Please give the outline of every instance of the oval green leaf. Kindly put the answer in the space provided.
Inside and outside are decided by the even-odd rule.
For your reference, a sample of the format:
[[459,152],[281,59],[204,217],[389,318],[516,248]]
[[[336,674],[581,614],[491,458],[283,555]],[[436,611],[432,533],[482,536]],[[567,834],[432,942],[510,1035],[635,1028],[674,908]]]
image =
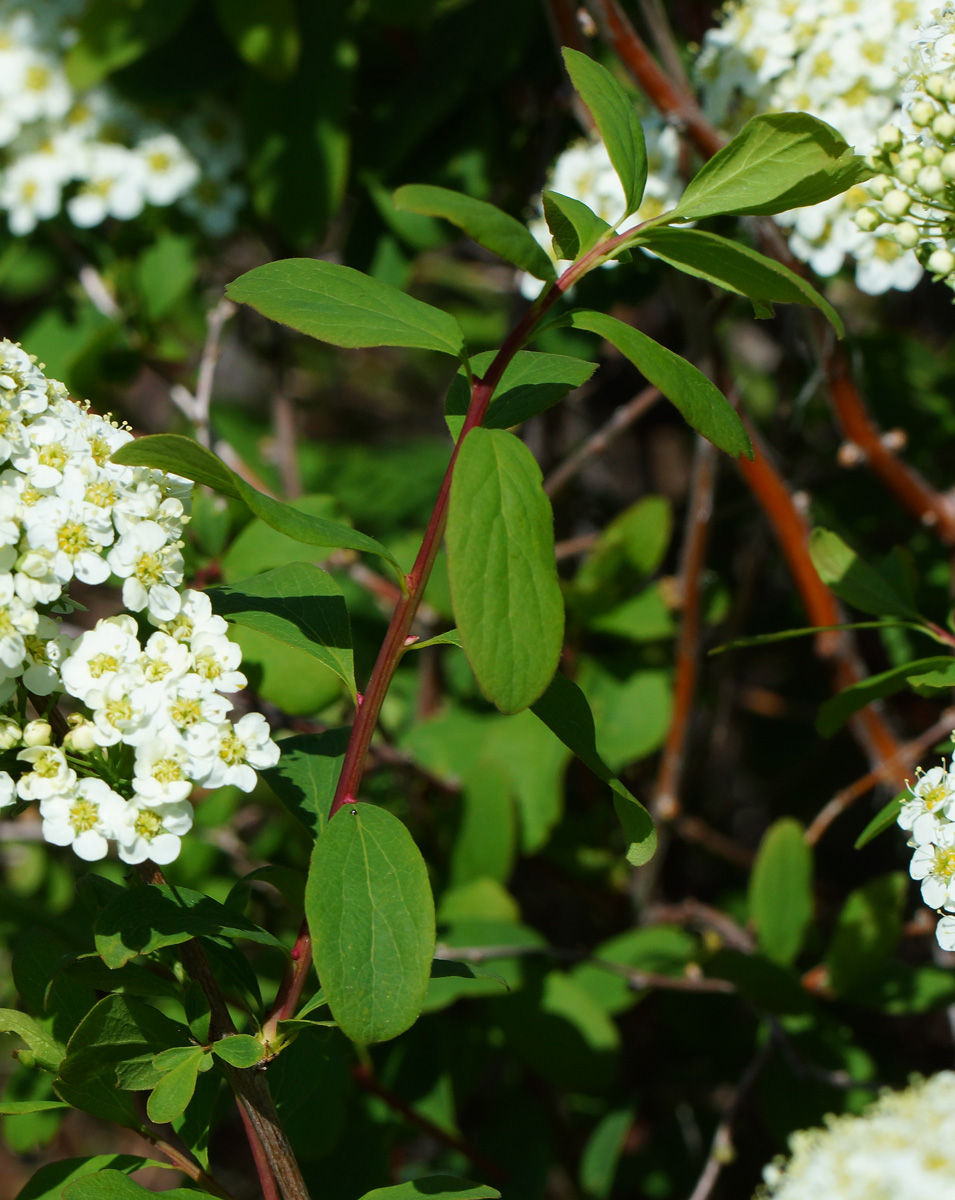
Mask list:
[[194,1094],[200,1065],[206,1052],[202,1047],[196,1046],[175,1065],[165,1072],[151,1093],[147,1102],[147,1114],[151,1121],[161,1124],[170,1122],[181,1116],[188,1106]]
[[542,198],[545,219],[553,238],[555,251],[560,258],[573,260],[590,250],[611,226],[581,201],[553,191],[544,191]]
[[844,336],[844,326],[837,312],[821,294],[796,272],[748,247],[703,230],[659,227],[648,229],[637,236],[633,244],[647,248],[664,261],[684,272],[751,299],[755,304],[768,308],[771,316],[773,302],[813,305],[826,316],[840,337]]
[[463,332],[453,316],[409,296],[389,284],[342,265],[308,258],[279,260],[251,270],[227,286],[226,293],[231,300],[249,305],[265,316],[317,339],[350,349],[385,345],[434,350],[465,358]]
[[611,162],[620,179],[626,197],[626,216],[636,211],[642,200],[648,172],[645,142],[642,128],[630,97],[610,73],[586,54],[564,47],[562,52],[566,68],[574,86],[589,110],[606,147]]
[[418,849],[403,823],[385,810],[362,802],[344,807],[329,821],[314,847],[306,890],[306,913],[314,944],[315,965],[332,1014],[347,1037],[361,1044],[390,1040],[411,1026],[419,1015],[427,992],[435,941],[434,905],[426,867]]
[[412,184],[401,187],[394,193],[394,203],[398,209],[428,216],[440,217],[455,225],[476,242],[500,257],[541,280],[552,281],[557,277],[554,264],[528,229],[518,220],[489,203],[442,187]]
[[568,313],[564,320],[575,328],[589,330],[608,340],[637,367],[649,382],[658,388],[678,409],[691,427],[719,448],[733,456],[753,457],[752,445],[741,419],[716,386],[692,364],[631,326],[611,316],[586,310]]
[[563,642],[564,608],[556,571],[552,509],[542,489],[542,474],[531,452],[512,434],[477,427],[464,438],[453,474],[447,530],[448,570],[454,613],[463,648],[483,693],[503,712],[515,714],[542,695],[556,670]]
[[830,737],[840,729],[851,716],[876,700],[893,695],[911,686],[920,673],[931,673],[955,666],[950,656],[936,656],[904,663],[861,680],[843,689],[822,704],[816,720],[816,730],[822,737]]
[[891,615],[921,621],[920,615],[889,581],[868,564],[836,534],[823,528],[816,528],[810,533],[809,552],[814,566],[822,581],[841,599],[864,612],[879,616]]
[[772,961],[784,966],[792,963],[802,946],[804,937],[812,917],[813,907],[811,850],[804,841],[802,825],[792,818],[783,818],[774,823],[763,837],[750,880],[749,891],[750,917],[756,929],[760,949]]
[[[61,1195],[63,1200],[143,1200],[156,1194],[130,1178],[124,1173],[110,1169],[100,1169],[94,1174],[90,1174],[69,1184],[57,1195]],[[167,1200],[193,1200],[207,1193],[188,1188],[177,1187],[161,1192]]]
[[122,465],[145,466],[175,474],[212,488],[223,495],[242,500],[252,512],[268,525],[296,541],[325,548],[348,548],[374,554],[385,559],[400,571],[392,554],[376,540],[337,522],[309,514],[265,495],[244,481],[213,453],[192,439],[180,435],[160,434],[137,438],[114,453],[111,460]]
[[265,1057],[266,1051],[265,1046],[256,1038],[246,1034],[237,1034],[221,1038],[212,1043],[212,1051],[215,1055],[231,1065],[240,1068],[249,1068],[259,1062]]

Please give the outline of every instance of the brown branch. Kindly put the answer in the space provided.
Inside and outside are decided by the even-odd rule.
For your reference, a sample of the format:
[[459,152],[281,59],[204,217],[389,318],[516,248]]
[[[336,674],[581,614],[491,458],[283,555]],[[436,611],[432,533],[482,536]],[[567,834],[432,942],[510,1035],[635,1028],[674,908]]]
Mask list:
[[725,913],[690,897],[676,904],[654,904],[645,911],[643,919],[645,924],[657,924],[674,923],[694,928],[713,929],[727,946],[748,954],[755,952],[755,943],[750,933],[735,922]]
[[368,1065],[360,1064],[352,1067],[351,1074],[361,1088],[382,1100],[394,1111],[400,1114],[410,1123],[423,1130],[444,1145],[456,1150],[467,1157],[489,1177],[500,1183],[508,1183],[509,1175],[504,1169],[468,1142],[443,1128],[415,1109],[395,1093],[379,1082]]
[[648,386],[632,399],[615,410],[611,417],[549,474],[544,483],[544,492],[552,497],[562,490],[575,474],[591,459],[605,452],[609,445],[625,430],[638,420],[662,396],[657,388]]
[[717,830],[698,817],[682,814],[677,817],[672,826],[674,833],[685,841],[699,845],[719,857],[744,870],[750,870],[755,860],[755,854]]
[[696,454],[682,554],[682,561],[679,579],[681,618],[676,651],[673,711],[658,771],[651,810],[656,820],[671,821],[680,811],[679,788],[687,736],[695,693],[698,669],[701,607],[701,581],[712,511],[717,468],[716,449],[699,435],[696,440]]
[[804,840],[811,845],[815,845],[834,820],[844,812],[859,798],[879,784],[893,778],[897,779],[897,772],[901,769],[910,768],[931,746],[952,729],[955,724],[955,708],[950,708],[925,732],[900,747],[892,758],[881,763],[875,768],[835,794],[831,800],[821,809],[806,831]]

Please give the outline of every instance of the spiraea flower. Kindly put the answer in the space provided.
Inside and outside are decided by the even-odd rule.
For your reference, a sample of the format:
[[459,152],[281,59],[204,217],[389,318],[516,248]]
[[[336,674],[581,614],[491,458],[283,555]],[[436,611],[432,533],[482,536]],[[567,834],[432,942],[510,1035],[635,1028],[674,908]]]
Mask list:
[[905,98],[898,122],[883,127],[868,161],[878,173],[866,186],[869,203],[857,213],[857,223],[909,252],[932,276],[955,290],[955,5],[950,3],[934,12],[934,19],[921,27],[913,48],[905,83]]
[[757,1193],[758,1200],[861,1200],[921,1200],[925,1197],[947,1197],[955,1195],[955,1073],[946,1071],[913,1083],[904,1091],[886,1091],[860,1116],[828,1116],[825,1127],[800,1131],[790,1137],[790,1157],[775,1160],[764,1169],[764,1184]]
[[[73,403],[20,347],[0,341],[0,686],[0,750],[15,753],[17,770],[0,771],[0,807],[38,803],[44,839],[91,861],[104,857],[113,843],[126,863],[173,861],[192,822],[191,792],[196,785],[212,788],[230,784],[251,792],[258,770],[276,764],[279,754],[264,717],[252,712],[231,723],[232,696],[245,687],[240,652],[205,594],[183,588],[182,529],[188,517],[190,482],[158,471],[112,463],[111,453],[131,438],[129,432]],[[99,584],[112,576],[121,581],[124,604],[155,628],[144,636],[130,611],[105,618],[72,640],[61,630],[59,617],[70,610],[68,588],[73,579]],[[54,705],[62,695],[70,699],[69,731],[56,745],[49,720],[25,721],[28,701],[47,696]]]
[[[720,128],[731,135],[758,112],[805,111],[830,123],[860,155],[876,149],[881,127],[901,119],[903,79],[919,21],[930,20],[938,0],[800,0],[739,0],[726,6],[721,24],[706,33],[696,67],[705,113]],[[881,222],[854,219],[867,202],[866,190],[858,186],[821,204],[777,216],[776,221],[789,231],[790,250],[822,276],[834,275],[849,255],[856,260],[856,282],[862,291],[877,295],[891,288],[910,290],[922,276],[922,265],[910,246],[891,235]]]
[[[955,773],[942,764],[923,773],[919,770],[914,786],[910,786],[908,797],[903,801],[898,818],[898,825],[910,834],[908,845],[914,850],[909,870],[912,878],[919,881],[923,900],[929,907],[948,913],[955,913]],[[955,950],[955,917],[943,916],[936,928],[937,940],[944,950]]]

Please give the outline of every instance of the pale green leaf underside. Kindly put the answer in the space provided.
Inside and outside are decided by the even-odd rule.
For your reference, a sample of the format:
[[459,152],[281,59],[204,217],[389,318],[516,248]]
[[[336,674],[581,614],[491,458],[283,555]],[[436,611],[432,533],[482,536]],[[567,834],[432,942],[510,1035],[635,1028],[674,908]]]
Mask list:
[[347,1037],[361,1044],[385,1041],[397,1036],[417,1020],[426,996],[435,941],[434,905],[426,867],[419,851],[404,825],[385,810],[362,802],[345,806],[328,822],[314,849],[306,890],[306,913],[313,940],[316,966],[331,1013]]

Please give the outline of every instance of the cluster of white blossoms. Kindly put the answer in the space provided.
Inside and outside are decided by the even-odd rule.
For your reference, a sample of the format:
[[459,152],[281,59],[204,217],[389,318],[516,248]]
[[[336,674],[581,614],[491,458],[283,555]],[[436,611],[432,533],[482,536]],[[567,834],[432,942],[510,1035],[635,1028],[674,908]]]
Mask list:
[[880,1200],[948,1200],[955,1195],[955,1073],[945,1070],[902,1091],[886,1091],[860,1116],[829,1116],[825,1127],[800,1131],[789,1138],[791,1157],[787,1160],[779,1158],[764,1169],[764,1184],[756,1194],[760,1200]]
[[[930,908],[955,914],[955,773],[943,767],[934,767],[925,773],[919,771],[916,783],[903,803],[898,818],[898,824],[910,834],[908,844],[914,851],[910,869],[911,877],[920,881],[923,900]],[[937,925],[936,936],[942,948],[950,951],[955,950],[955,916],[948,915],[941,918]]]
[[[580,140],[568,148],[557,158],[545,188],[583,202],[609,225],[617,226],[626,210],[626,199],[622,186],[602,140]],[[652,116],[642,120],[647,149],[648,177],[641,205],[628,224],[651,219],[675,205],[682,191],[682,183],[678,173],[679,137],[675,129],[666,125],[658,117]],[[549,228],[542,214],[530,223],[531,232],[561,269],[569,264],[557,258]],[[532,299],[540,290],[541,282],[526,274],[520,283],[523,293]]]
[[913,253],[928,271],[955,289],[955,7],[951,3],[934,13],[934,20],[922,28],[913,51],[901,122],[884,126],[879,132],[877,146],[868,161],[879,174],[865,185],[871,202],[856,215],[859,225]]
[[147,205],[179,205],[211,236],[229,233],[244,199],[243,189],[231,178],[242,157],[237,133],[227,114],[209,107],[191,115],[174,131],[153,122],[104,84],[78,92],[71,84],[65,68],[65,55],[78,36],[75,23],[85,6],[83,0],[0,0],[0,203],[12,233],[23,236],[64,209],[75,226],[95,227],[108,217],[125,220],[138,216]]
[[[37,801],[47,842],[71,846],[82,859],[101,859],[114,839],[122,861],[168,863],[178,855],[181,837],[192,825],[189,797],[195,783],[212,788],[230,784],[248,792],[256,785],[255,769],[274,765],[280,756],[263,715],[251,712],[234,724],[226,717],[233,704],[225,697],[245,687],[239,647],[228,640],[226,620],[214,614],[207,594],[182,589],[181,535],[191,483],[156,470],[113,464],[111,456],[132,434],[69,400],[62,384],[46,379],[37,363],[18,346],[0,341],[0,748],[7,770],[0,769],[0,808]],[[141,641],[137,620],[128,613],[104,619],[74,639],[65,634],[58,618],[74,609],[67,592],[73,578],[88,584],[104,583],[111,576],[121,579],[124,607],[143,616],[156,630]],[[54,745],[51,715],[62,694],[71,698],[68,732]],[[25,721],[28,701],[38,710],[38,720]]]
[[[903,82],[919,22],[931,19],[937,0],[743,0],[727,5],[721,25],[707,32],[696,66],[704,110],[717,127],[734,134],[755,114],[776,111],[808,112],[834,126],[860,155],[875,149],[880,128],[902,119]],[[857,187],[826,202],[775,217],[788,230],[791,251],[821,276],[835,275],[849,255],[856,260],[856,285],[869,294],[911,289],[922,275],[922,266],[912,249],[881,223],[864,218],[861,225],[853,218],[869,197],[863,188]]]

